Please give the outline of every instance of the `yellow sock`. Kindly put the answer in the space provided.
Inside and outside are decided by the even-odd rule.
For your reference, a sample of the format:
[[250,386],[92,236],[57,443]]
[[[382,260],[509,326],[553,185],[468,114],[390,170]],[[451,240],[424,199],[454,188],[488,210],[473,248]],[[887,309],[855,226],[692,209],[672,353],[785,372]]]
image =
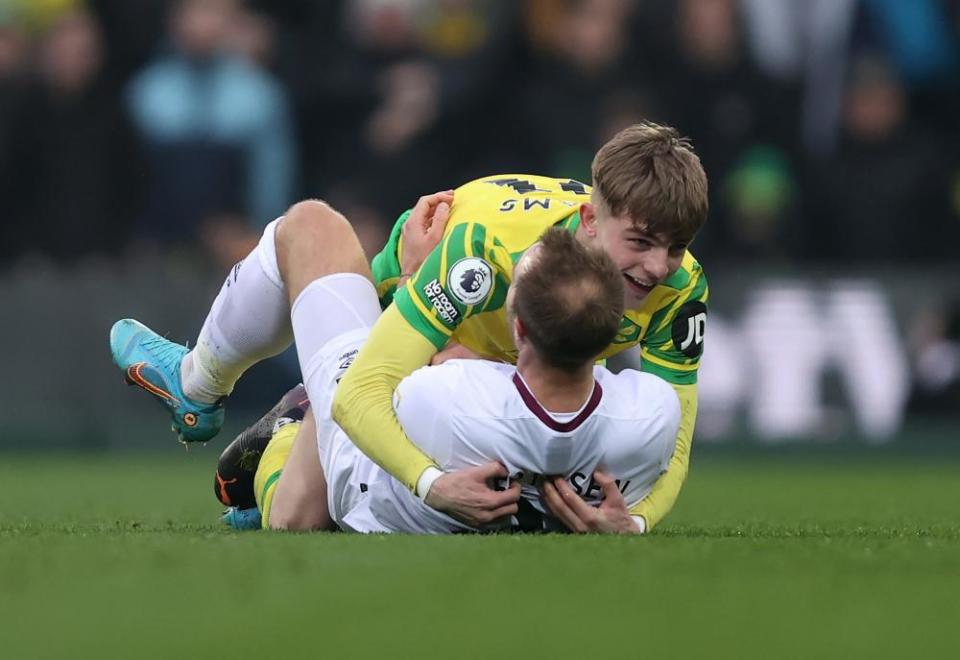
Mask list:
[[269,515],[275,490],[284,466],[292,450],[295,437],[302,422],[284,424],[271,438],[260,460],[254,479],[254,489],[257,506],[261,513],[261,527],[269,530]]

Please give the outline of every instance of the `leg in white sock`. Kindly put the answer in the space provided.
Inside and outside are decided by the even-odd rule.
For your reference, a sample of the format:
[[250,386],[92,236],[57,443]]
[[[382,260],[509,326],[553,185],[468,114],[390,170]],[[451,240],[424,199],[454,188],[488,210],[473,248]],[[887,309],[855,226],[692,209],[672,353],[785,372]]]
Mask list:
[[357,335],[363,336],[375,323],[381,312],[376,290],[369,279],[354,273],[337,273],[314,280],[301,293],[292,306],[291,316],[303,381],[311,401],[320,401],[321,395],[327,396],[332,388],[329,383],[313,383],[311,377],[317,366],[317,359],[325,353],[324,349],[332,340]]
[[244,371],[257,362],[277,354],[289,346],[293,339],[290,317],[290,305],[310,283],[322,277],[336,273],[355,273],[373,282],[368,263],[353,229],[345,218],[325,203],[311,200],[297,203],[288,210],[284,217],[268,225],[258,246],[228,277],[213,305],[201,331],[196,346],[183,360],[181,374],[184,393],[193,400],[211,402],[231,392],[235,383]]
[[[311,400],[311,408],[329,429],[330,401],[339,374],[346,366],[335,349],[351,341],[358,345],[380,314],[379,302],[365,255],[353,229],[341,215],[322,202],[301,202],[288,212],[275,236],[279,268],[289,296],[293,329],[306,388]],[[290,528],[315,527],[330,519],[325,497],[317,496],[317,489],[325,488],[317,447],[320,426],[312,438],[300,438],[302,452],[295,446],[277,483],[272,502],[271,523]]]
[[289,316],[289,296],[278,269],[275,242],[278,219],[267,226],[259,243],[247,258],[232,269],[214,302],[201,330],[196,345],[184,359],[181,368],[182,383],[185,394],[192,399],[203,402],[212,402],[230,393],[243,372],[257,362],[278,354],[290,345],[293,339]]
[[[324,464],[318,445],[327,443],[331,432],[330,405],[337,381],[347,365],[342,358],[342,351],[355,352],[380,314],[379,300],[373,284],[365,277],[352,272],[325,276],[310,283],[301,293],[292,307],[292,321],[306,389],[311,401],[311,412],[318,423],[310,426],[311,435],[298,434],[276,486],[271,502],[269,521],[270,527],[301,530],[329,528],[331,523],[327,497],[328,485],[324,475]],[[300,431],[305,431],[309,425],[306,421]]]

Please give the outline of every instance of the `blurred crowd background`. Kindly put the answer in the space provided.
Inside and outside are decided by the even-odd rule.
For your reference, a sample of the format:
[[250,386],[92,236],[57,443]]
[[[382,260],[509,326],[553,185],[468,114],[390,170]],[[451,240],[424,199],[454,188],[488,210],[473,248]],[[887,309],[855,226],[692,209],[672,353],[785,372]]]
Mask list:
[[[711,181],[711,216],[693,250],[712,276],[757,263],[789,268],[937,270],[940,281],[960,274],[955,253],[960,237],[960,0],[0,0],[0,271],[24,274],[39,265],[55,270],[148,254],[177,255],[219,273],[246,254],[264,226],[300,197],[327,199],[355,223],[369,252],[377,251],[394,219],[420,195],[493,173],[532,172],[587,180],[594,151],[619,128],[645,118],[671,124],[693,140]],[[936,296],[924,319],[905,329],[917,382],[935,385],[915,406],[960,414],[960,308],[947,292]]]
[[537,172],[588,179],[591,155],[616,129],[645,117],[671,124],[693,139],[712,181],[712,216],[696,248],[699,257],[882,261],[951,259],[960,233],[960,2],[953,0],[151,0],[0,0],[0,175],[4,213],[2,244],[5,261],[33,251],[64,261],[95,253],[114,254],[136,240],[161,245],[202,244],[218,255],[248,230],[256,231],[298,198],[327,198],[376,236],[420,194],[495,172]]

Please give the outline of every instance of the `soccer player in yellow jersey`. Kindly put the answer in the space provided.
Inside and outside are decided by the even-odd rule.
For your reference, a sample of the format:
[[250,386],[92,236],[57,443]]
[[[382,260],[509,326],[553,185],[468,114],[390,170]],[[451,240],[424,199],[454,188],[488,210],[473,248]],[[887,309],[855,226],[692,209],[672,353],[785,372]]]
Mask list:
[[603,358],[639,344],[643,370],[657,374],[673,385],[681,399],[683,418],[673,459],[651,494],[632,511],[642,532],[659,522],[674,503],[686,475],[696,412],[696,375],[703,344],[708,287],[700,266],[687,249],[707,215],[707,179],[698,158],[674,129],[651,124],[629,126],[600,149],[593,163],[593,189],[575,180],[525,175],[499,175],[473,181],[457,189],[442,240],[415,272],[405,269],[403,231],[406,217],[401,215],[384,250],[374,258],[372,270],[383,305],[392,301],[340,386],[334,401],[334,417],[360,448],[434,507],[481,524],[497,511],[493,503],[485,507],[484,485],[451,473],[445,475],[403,435],[390,406],[390,396],[401,379],[453,342],[483,356],[508,361],[517,359],[505,320],[504,301],[516,259],[549,226],[560,225],[574,232],[578,240],[604,249],[621,270],[626,284],[625,308],[620,331]]
[[[523,175],[499,175],[473,181],[454,191],[427,196],[399,219],[384,250],[374,258],[370,272],[385,310],[343,377],[332,402],[333,417],[361,450],[433,507],[478,526],[516,510],[517,493],[492,491],[487,480],[506,474],[493,465],[444,473],[406,437],[394,414],[392,398],[399,381],[423,365],[468,353],[511,362],[517,358],[505,318],[504,304],[515,261],[549,226],[564,226],[581,242],[605,250],[624,276],[626,311],[617,336],[602,357],[640,345],[643,369],[667,380],[680,396],[682,417],[673,459],[648,496],[617,522],[630,521],[629,528],[613,529],[603,515],[561,517],[571,530],[641,532],[654,526],[672,508],[686,475],[696,412],[696,373],[702,349],[708,291],[702,270],[687,248],[707,217],[707,179],[689,143],[672,128],[646,123],[625,128],[598,151],[593,164],[593,188],[570,179]],[[284,218],[270,224],[255,252],[234,269],[217,298],[192,351],[169,344],[135,322],[119,321],[110,335],[115,361],[132,381],[169,406],[182,440],[208,439],[219,428],[220,402],[246,368],[290,344],[290,315],[297,316],[297,298],[321,272],[334,272],[342,255],[336,240],[348,240],[343,217],[322,203],[308,202],[294,205]],[[559,483],[545,501],[572,496]]]

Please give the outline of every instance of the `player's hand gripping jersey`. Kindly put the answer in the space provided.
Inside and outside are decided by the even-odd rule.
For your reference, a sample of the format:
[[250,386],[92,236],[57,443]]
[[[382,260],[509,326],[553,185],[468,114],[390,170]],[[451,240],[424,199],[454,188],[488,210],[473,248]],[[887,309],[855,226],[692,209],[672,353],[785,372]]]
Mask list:
[[[425,469],[436,463],[406,439],[388,402],[400,380],[425,363],[451,339],[483,355],[513,363],[517,357],[506,318],[505,301],[515,261],[548,227],[559,225],[575,232],[580,223],[579,205],[590,200],[591,188],[577,181],[529,175],[497,175],[473,181],[457,189],[443,240],[399,291],[394,290],[399,279],[402,251],[401,228],[409,213],[400,216],[385,249],[373,259],[373,273],[382,305],[387,308],[353,368],[346,376],[334,403],[338,421],[365,452],[413,491]],[[671,509],[687,472],[690,445],[696,413],[696,374],[702,350],[708,288],[700,266],[688,251],[679,269],[648,295],[639,308],[625,311],[619,334],[601,357],[608,357],[639,343],[643,370],[659,376],[674,386],[681,400],[682,420],[674,456],[668,471],[653,490],[631,513],[645,517],[649,529]]]
[[[394,398],[394,408],[404,430],[417,446],[449,470],[480,465],[495,460],[507,467],[511,480],[521,483],[522,491],[518,514],[510,520],[510,527],[526,532],[563,529],[541,502],[539,489],[548,475],[563,475],[576,493],[592,504],[600,503],[601,489],[592,476],[596,469],[603,469],[614,477],[628,507],[642,501],[670,461],[680,417],[678,400],[672,389],[659,378],[629,370],[617,375],[596,366],[594,391],[580,411],[562,414],[548,413],[537,401],[513,366],[482,360],[451,360],[438,367],[422,368],[401,382]],[[318,435],[332,518],[343,528],[359,532],[447,533],[473,529],[424,505],[409,489],[371,462],[331,420],[318,417]]]

